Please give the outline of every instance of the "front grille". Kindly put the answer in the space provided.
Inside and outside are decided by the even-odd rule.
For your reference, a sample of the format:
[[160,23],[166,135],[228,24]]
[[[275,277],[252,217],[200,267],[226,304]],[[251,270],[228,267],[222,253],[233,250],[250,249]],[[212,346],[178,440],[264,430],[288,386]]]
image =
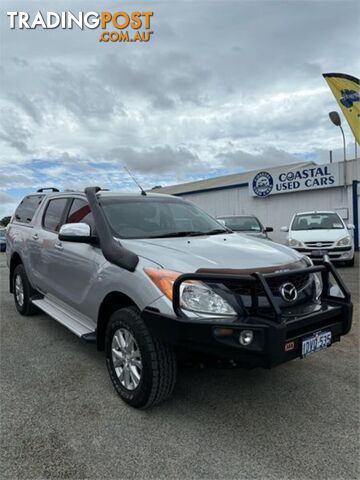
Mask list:
[[[285,283],[291,282],[296,288],[298,292],[304,288],[308,283],[310,278],[310,274],[298,274],[289,272],[286,280],[281,278],[268,278],[267,281],[273,295],[278,297],[280,293],[280,287]],[[222,282],[224,285],[235,294],[244,295],[246,296],[251,295],[251,290],[259,296],[263,296],[265,294],[263,289],[259,282],[252,287],[246,286],[234,280]]]
[[333,246],[334,242],[324,241],[321,241],[317,242],[305,242],[305,244],[307,247],[316,249],[317,248],[323,249],[324,248],[329,248]]

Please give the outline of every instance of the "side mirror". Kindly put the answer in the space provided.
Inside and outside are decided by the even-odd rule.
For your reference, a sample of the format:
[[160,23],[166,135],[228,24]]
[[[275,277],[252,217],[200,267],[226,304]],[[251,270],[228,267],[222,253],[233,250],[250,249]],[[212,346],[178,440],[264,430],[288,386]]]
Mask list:
[[225,226],[226,224],[225,225],[225,220],[221,219],[217,219],[217,220],[221,225]]
[[288,232],[289,232],[289,227],[285,226],[282,226],[280,229],[280,231],[285,233]]
[[351,224],[347,224],[348,231],[349,230],[355,230],[355,225]]
[[61,226],[58,237],[60,241],[64,241],[82,243],[90,243],[93,241],[93,237],[91,237],[90,226],[85,223],[68,223],[70,224],[65,224]]
[[274,231],[273,227],[265,227],[265,232],[273,232]]

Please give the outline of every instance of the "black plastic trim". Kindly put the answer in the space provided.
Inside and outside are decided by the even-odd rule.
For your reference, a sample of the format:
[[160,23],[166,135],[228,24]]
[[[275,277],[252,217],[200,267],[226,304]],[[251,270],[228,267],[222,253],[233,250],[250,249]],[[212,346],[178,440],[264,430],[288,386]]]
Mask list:
[[41,188],[36,191],[39,192],[43,192],[49,190],[52,192],[59,192],[60,190],[54,187],[43,187],[45,188]]
[[314,248],[307,246],[309,247],[304,248],[300,247],[294,249],[297,251],[303,253],[310,253],[317,252],[318,249],[320,254],[321,251],[327,251],[329,254],[333,252],[343,252],[350,251],[352,248],[351,244],[350,246],[336,247],[331,247],[325,248],[327,247]]
[[96,343],[97,339],[97,332],[95,331],[93,332],[92,332],[85,334],[81,336],[82,339],[89,343]]
[[97,193],[101,190],[100,187],[85,187],[85,193],[94,219],[96,231],[100,241],[100,247],[104,256],[109,262],[132,272],[134,272],[139,261],[139,257],[133,252],[123,247],[119,239],[114,237],[114,235],[98,200]]

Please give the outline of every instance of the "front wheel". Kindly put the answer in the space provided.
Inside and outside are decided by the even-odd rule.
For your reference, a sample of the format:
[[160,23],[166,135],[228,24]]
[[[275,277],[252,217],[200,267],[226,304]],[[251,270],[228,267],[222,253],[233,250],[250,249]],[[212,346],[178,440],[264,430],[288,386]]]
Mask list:
[[160,402],[171,395],[176,381],[177,366],[175,353],[170,346],[152,337],[141,317],[138,310],[134,307],[128,307],[116,311],[110,318],[107,328],[105,346],[107,367],[113,384],[117,392],[124,401],[135,408],[148,408]]

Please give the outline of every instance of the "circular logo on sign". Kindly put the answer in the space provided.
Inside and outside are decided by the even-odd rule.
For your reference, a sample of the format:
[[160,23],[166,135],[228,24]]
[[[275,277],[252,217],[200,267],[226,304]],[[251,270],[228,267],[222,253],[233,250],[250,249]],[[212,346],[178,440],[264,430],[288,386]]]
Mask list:
[[253,180],[252,185],[253,190],[256,195],[261,196],[266,196],[270,194],[273,188],[273,179],[271,175],[267,172],[264,171],[262,172],[257,173]]

